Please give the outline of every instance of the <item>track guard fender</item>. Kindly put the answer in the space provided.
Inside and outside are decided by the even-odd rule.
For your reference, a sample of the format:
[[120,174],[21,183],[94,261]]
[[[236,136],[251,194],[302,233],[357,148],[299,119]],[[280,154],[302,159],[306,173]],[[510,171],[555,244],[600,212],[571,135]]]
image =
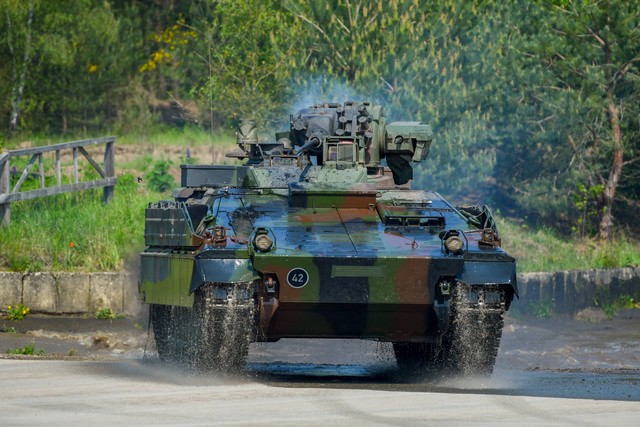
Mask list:
[[197,290],[202,285],[205,283],[217,282],[228,283],[251,282],[260,278],[259,274],[254,270],[251,260],[247,259],[196,259],[189,292],[190,294]]
[[505,263],[507,262],[472,262],[466,261],[463,270],[458,279],[463,282],[469,284],[495,284],[504,285],[507,293],[507,308],[514,295],[519,297],[518,292],[516,270],[516,266],[515,262]]

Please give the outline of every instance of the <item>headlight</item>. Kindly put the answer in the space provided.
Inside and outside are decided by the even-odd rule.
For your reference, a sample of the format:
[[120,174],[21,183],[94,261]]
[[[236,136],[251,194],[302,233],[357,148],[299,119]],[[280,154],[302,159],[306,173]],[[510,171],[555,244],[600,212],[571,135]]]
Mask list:
[[463,233],[459,230],[449,230],[443,231],[439,234],[439,236],[442,242],[444,252],[453,254],[458,255],[464,251],[465,243],[462,239]]
[[255,238],[253,244],[254,242],[254,246],[258,251],[265,252],[269,251],[272,247],[273,246],[273,242],[271,238],[266,234],[258,234]]
[[450,236],[445,240],[444,244],[447,250],[452,253],[457,254],[461,252],[464,245],[461,239],[457,236]]

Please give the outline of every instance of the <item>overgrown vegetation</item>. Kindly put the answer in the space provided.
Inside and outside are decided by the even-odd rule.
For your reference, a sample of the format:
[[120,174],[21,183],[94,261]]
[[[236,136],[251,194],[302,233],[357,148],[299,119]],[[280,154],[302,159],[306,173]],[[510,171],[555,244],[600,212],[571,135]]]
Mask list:
[[5,318],[12,321],[19,321],[23,319],[29,315],[30,309],[28,306],[21,304],[15,304],[7,306],[7,312]]
[[596,307],[600,307],[608,318],[614,318],[618,311],[624,309],[629,309],[640,308],[640,304],[637,299],[629,295],[620,295],[616,297],[612,297],[608,288],[601,290],[599,295],[594,299],[593,304]]
[[8,326],[4,324],[1,326],[0,327],[0,332],[5,333],[17,333],[17,329],[16,328],[12,326]]
[[518,260],[518,272],[543,272],[576,269],[603,268],[615,268],[640,265],[640,244],[635,240],[629,238],[624,235],[618,235],[604,246],[596,237],[578,237],[564,236],[550,228],[542,228],[534,229],[521,221],[516,221],[504,217],[498,219],[499,230],[503,238],[503,247]]
[[142,248],[144,225],[144,210],[148,201],[161,197],[137,183],[132,174],[120,175],[113,200],[108,204],[102,204],[102,190],[92,190],[66,194],[16,203],[12,203],[12,223],[0,232],[0,268],[15,271],[112,271],[121,268],[128,257]]
[[553,301],[546,299],[547,300],[536,301],[531,303],[528,308],[527,311],[531,314],[537,317],[544,318],[552,317],[554,313],[553,306]]

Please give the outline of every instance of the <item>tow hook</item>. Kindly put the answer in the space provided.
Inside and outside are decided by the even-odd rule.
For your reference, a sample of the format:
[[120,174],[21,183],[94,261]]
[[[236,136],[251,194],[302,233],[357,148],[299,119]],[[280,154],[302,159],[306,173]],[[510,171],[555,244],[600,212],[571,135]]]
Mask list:
[[441,281],[439,285],[439,290],[441,295],[446,296],[450,295],[451,287],[451,285],[449,281]]

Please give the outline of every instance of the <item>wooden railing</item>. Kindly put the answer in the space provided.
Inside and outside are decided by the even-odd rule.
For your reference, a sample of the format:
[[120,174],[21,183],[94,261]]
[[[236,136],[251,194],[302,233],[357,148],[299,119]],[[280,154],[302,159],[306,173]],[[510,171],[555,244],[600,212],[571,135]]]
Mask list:
[[[34,148],[19,149],[3,152],[0,156],[0,225],[4,226],[10,224],[10,206],[12,202],[69,192],[104,187],[103,200],[106,203],[111,200],[117,180],[114,165],[114,149],[115,137],[100,138],[76,141]],[[61,160],[60,152],[64,150],[72,150],[73,162],[73,183],[63,185],[62,181]],[[79,178],[78,159],[78,153],[81,153],[100,176],[99,179],[81,182]],[[45,186],[45,168],[43,158],[43,153],[55,152],[55,169],[56,185]],[[30,156],[31,156],[15,186],[11,189],[11,159],[21,156]],[[20,191],[24,182],[30,175],[36,161],[38,161],[39,171],[33,175],[39,176],[40,184],[40,189]],[[102,167],[97,163],[84,147],[105,144],[104,159]]]

